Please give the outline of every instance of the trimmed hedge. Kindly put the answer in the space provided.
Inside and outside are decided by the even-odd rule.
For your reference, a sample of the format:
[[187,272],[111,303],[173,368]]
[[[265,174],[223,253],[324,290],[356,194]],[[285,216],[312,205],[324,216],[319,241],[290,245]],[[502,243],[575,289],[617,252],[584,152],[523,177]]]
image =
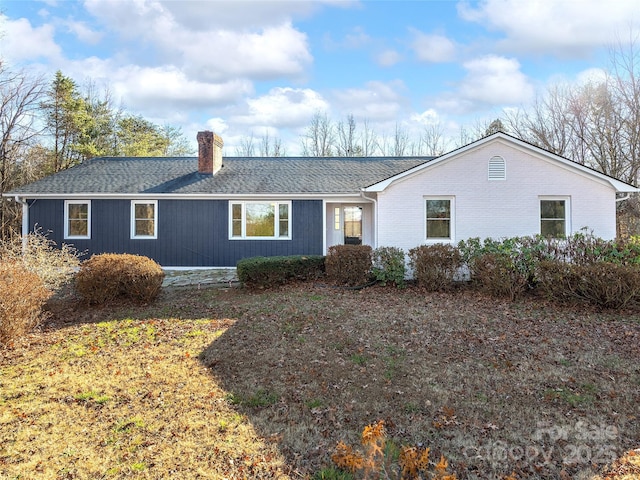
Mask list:
[[140,302],[149,302],[156,298],[160,290],[165,275],[159,264],[147,257],[128,254],[102,254],[93,256],[88,260],[82,263],[79,271],[76,276],[76,292],[89,304],[101,304],[112,301],[118,298],[125,298]]
[[245,285],[251,287],[265,288],[286,283],[293,280],[310,280],[319,278],[323,276],[325,268],[325,256],[314,255],[302,256],[294,256],[256,257],[246,258],[237,262],[237,271],[238,279]]
[[42,279],[36,274],[30,271],[20,261],[2,261],[0,265],[0,343],[8,343],[26,333],[38,324],[45,303],[51,295],[51,291],[46,288]]
[[370,282],[372,274],[372,248],[367,245],[334,245],[329,248],[325,263],[328,280],[338,285],[353,286],[361,286]]

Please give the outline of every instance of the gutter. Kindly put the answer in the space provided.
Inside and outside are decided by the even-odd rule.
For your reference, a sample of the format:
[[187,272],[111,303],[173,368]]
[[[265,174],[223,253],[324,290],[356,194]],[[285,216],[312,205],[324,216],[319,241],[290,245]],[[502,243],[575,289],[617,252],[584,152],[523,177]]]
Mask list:
[[378,247],[378,205],[377,198],[368,197],[364,194],[366,193],[364,189],[360,189],[360,194],[363,199],[370,201],[374,204],[374,224],[375,222],[374,229],[374,249]]
[[28,244],[28,232],[29,228],[28,213],[28,203],[17,194],[14,198],[16,202],[22,205],[22,248],[23,254],[26,253]]

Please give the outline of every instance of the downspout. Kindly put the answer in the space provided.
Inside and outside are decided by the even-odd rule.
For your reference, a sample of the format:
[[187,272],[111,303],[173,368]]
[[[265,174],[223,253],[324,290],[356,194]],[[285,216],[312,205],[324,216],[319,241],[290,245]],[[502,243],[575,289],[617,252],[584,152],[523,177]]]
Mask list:
[[28,215],[28,203],[20,197],[21,196],[16,195],[14,200],[18,203],[22,205],[22,250],[24,255],[27,251],[28,241],[29,222]]
[[615,199],[616,203],[619,202],[626,200],[630,198],[630,194],[628,192],[625,196],[618,198]]
[[373,247],[374,249],[378,247],[378,206],[376,198],[368,197],[365,195],[365,191],[361,188],[360,194],[363,199],[373,202],[374,206],[374,245]]

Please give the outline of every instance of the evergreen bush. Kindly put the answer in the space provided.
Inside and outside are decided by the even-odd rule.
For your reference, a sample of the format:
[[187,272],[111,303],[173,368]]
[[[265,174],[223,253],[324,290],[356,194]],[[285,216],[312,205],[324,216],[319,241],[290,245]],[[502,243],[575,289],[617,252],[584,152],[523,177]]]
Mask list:
[[289,282],[293,280],[307,280],[318,279],[324,275],[325,261],[325,256],[313,255],[303,256],[299,255],[297,256],[253,257],[240,260],[237,264],[237,271],[238,279],[245,285],[251,287],[266,288],[271,287]]
[[405,287],[405,281],[406,270],[405,259],[405,253],[401,248],[393,247],[379,247],[373,251],[373,267],[372,272],[376,279],[384,285],[390,281],[398,287]]

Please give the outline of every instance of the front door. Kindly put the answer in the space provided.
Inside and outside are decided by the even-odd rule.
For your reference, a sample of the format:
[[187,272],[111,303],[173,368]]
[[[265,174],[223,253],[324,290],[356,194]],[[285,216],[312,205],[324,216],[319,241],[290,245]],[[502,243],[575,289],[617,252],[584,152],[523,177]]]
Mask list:
[[345,206],[343,209],[343,220],[344,244],[351,245],[362,245],[362,217],[363,209],[359,206]]

